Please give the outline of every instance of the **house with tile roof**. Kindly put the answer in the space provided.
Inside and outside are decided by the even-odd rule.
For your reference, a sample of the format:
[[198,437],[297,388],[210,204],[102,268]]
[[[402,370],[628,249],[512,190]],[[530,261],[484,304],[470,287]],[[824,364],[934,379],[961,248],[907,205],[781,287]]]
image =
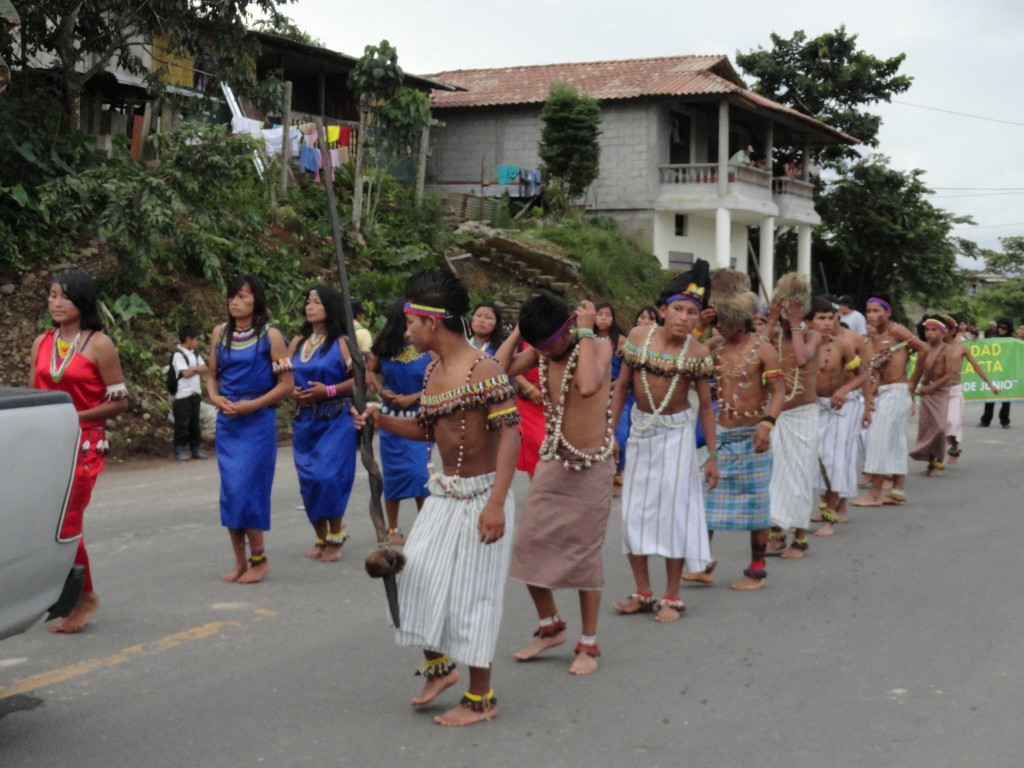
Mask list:
[[[519,184],[507,184],[509,167],[532,169],[539,165],[540,111],[553,82],[564,82],[597,99],[601,107],[600,174],[586,196],[586,211],[615,218],[624,232],[651,249],[665,269],[684,270],[698,257],[714,265],[748,268],[748,228],[759,227],[759,272],[769,293],[774,282],[774,234],[779,227],[790,227],[798,232],[798,271],[811,274],[811,228],[819,223],[805,166],[794,177],[770,170],[776,149],[797,159],[808,157],[811,147],[827,144],[856,144],[857,139],[790,108],[749,91],[726,56],[687,56],[441,72],[428,77],[457,86],[461,90],[432,93],[433,113],[446,127],[432,132],[428,172],[429,188],[439,192],[468,192],[488,196],[519,193]],[[755,158],[768,158],[764,168],[748,162],[730,162],[738,150],[752,146]]]

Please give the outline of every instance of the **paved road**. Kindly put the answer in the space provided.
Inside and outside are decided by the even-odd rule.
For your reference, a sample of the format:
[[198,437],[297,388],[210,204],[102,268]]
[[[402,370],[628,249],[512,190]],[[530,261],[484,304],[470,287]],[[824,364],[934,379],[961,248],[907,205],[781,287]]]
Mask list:
[[[442,729],[430,721],[437,708],[414,713],[406,701],[418,688],[416,652],[394,646],[385,622],[383,589],[361,571],[371,544],[364,480],[350,508],[350,540],[341,563],[329,567],[300,557],[310,539],[288,450],[281,451],[274,491],[274,529],[267,539],[274,571],[262,586],[227,585],[217,579],[230,560],[227,536],[218,524],[215,462],[171,463],[108,472],[99,483],[86,525],[102,609],[80,637],[52,637],[40,626],[0,645],[0,766],[303,766],[728,766],[1018,766],[1023,760],[1021,671],[1024,667],[1022,472],[1024,412],[1012,430],[968,428],[965,457],[941,479],[909,478],[907,507],[862,511],[831,540],[813,540],[809,556],[800,562],[769,561],[769,586],[757,593],[733,593],[724,585],[747,564],[745,534],[721,534],[714,542],[723,584],[684,590],[689,609],[681,623],[662,626],[645,617],[618,617],[606,606],[601,621],[602,668],[590,679],[567,676],[568,649],[527,665],[509,658],[535,628],[531,606],[522,585],[510,584],[494,673],[501,714],[494,722],[466,730]],[[607,604],[631,590],[628,569],[619,551],[617,507],[606,548]],[[564,594],[561,607],[573,633],[580,628],[574,595]],[[968,424],[976,423],[979,406],[968,406]]]

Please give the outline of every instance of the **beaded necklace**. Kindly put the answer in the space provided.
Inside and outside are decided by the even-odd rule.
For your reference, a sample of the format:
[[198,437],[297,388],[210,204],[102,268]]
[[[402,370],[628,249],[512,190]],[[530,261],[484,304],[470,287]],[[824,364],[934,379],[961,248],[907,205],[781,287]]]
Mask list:
[[539,453],[541,460],[559,460],[559,449],[562,448],[578,461],[566,458],[563,463],[565,468],[580,471],[605,460],[612,455],[614,428],[611,421],[610,396],[609,392],[609,406],[606,410],[606,435],[601,449],[595,453],[587,453],[573,446],[566,438],[562,429],[567,394],[578,362],[580,347],[577,342],[568,358],[560,388],[558,406],[553,406],[550,398],[548,382],[548,360],[546,355],[541,355],[538,361],[539,381],[545,415],[546,434]]
[[645,340],[640,362],[640,377],[648,403],[651,408],[651,420],[633,425],[640,432],[652,431],[657,425],[671,429],[680,429],[688,426],[688,422],[674,422],[664,418],[662,414],[664,410],[671,402],[676,388],[682,376],[684,363],[693,337],[688,333],[681,351],[675,358],[674,372],[662,401],[656,405],[649,383],[647,370],[645,366],[649,352],[650,344],[657,327],[652,325]]
[[[430,434],[430,426],[437,418],[429,420],[424,418],[428,396],[424,394],[421,398],[421,407],[418,418],[426,432],[428,456],[427,466],[431,481],[435,482],[443,491],[445,495],[459,499],[469,499],[489,491],[490,487],[485,487],[475,492],[465,493],[461,492],[461,471],[464,458],[467,407],[460,408],[459,445],[455,470],[451,482],[445,482],[443,474],[437,472],[431,457]],[[473,372],[478,364],[489,356],[483,354],[473,362],[468,371],[465,384],[449,393],[429,397],[435,403],[453,394],[473,392],[474,388],[471,382]],[[423,392],[425,393],[430,379],[436,366],[441,363],[440,359],[431,363],[424,375]]]
[[[737,379],[737,388],[745,389],[751,386],[748,376],[749,369],[764,338],[758,335],[754,335],[749,353],[741,368],[735,366],[730,370],[720,369],[718,377],[720,392],[724,389],[721,382],[725,378]],[[721,402],[720,416],[724,417],[729,416],[736,418],[750,418],[763,415],[765,402],[756,411],[740,411],[737,407],[739,399],[739,394],[736,390],[732,396],[731,402]],[[716,368],[722,351],[720,348],[715,356]]]
[[[52,379],[55,383],[59,383],[62,379],[76,352],[81,334],[81,330],[76,334],[70,343],[64,342],[59,329],[57,329],[54,335],[54,342],[51,349],[51,355],[49,371]],[[66,351],[62,355],[59,349],[63,344],[67,345]]]
[[257,343],[259,339],[256,335],[254,325],[244,329],[235,329],[232,333],[229,348],[239,350],[246,349]]
[[[789,402],[805,390],[802,383],[800,374],[802,370],[799,366],[795,366],[792,370],[792,385],[790,391],[786,393],[784,401]],[[778,343],[778,353],[781,366],[783,357],[783,333],[780,328]],[[788,384],[789,375],[785,376]]]
[[316,350],[323,344],[326,339],[326,335],[321,335],[314,332],[306,339],[300,350],[300,359],[304,362],[309,362]]

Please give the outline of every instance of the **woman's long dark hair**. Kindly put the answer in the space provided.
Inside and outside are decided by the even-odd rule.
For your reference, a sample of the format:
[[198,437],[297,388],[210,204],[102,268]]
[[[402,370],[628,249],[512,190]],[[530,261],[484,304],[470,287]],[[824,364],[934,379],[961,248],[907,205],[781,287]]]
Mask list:
[[400,298],[391,306],[385,325],[373,343],[371,350],[375,357],[380,360],[396,357],[402,353],[406,345],[405,337],[406,323],[406,317],[404,311],[405,298]]
[[612,323],[609,329],[608,335],[612,345],[613,351],[618,348],[619,340],[624,334],[624,332],[618,323],[616,313],[612,304],[608,302],[603,302],[595,305],[595,312],[605,308],[609,309],[612,315]]
[[[471,318],[481,308],[487,308],[491,309],[495,317],[495,327],[488,341],[487,346],[493,349],[497,350],[506,339],[506,335],[501,311],[495,303],[489,301],[485,301],[478,304],[473,310],[471,314]],[[469,339],[473,338],[472,327],[469,330]]]
[[[56,284],[60,286],[65,298],[71,302],[80,313],[80,327],[85,330],[96,331],[102,331],[103,327],[98,308],[98,294],[95,282],[89,273],[80,269],[66,269],[55,275],[50,285]],[[53,327],[59,327],[59,323],[53,321]]]
[[[257,337],[262,334],[268,322],[265,287],[261,279],[251,274],[243,274],[235,277],[228,283],[226,305],[244,286],[248,286],[254,297],[253,318],[252,318],[254,333]],[[235,330],[235,320],[228,310],[228,318],[225,331],[220,342],[230,351],[232,337]]]
[[[346,334],[342,294],[335,287],[325,284],[316,284],[306,292],[303,303],[304,308],[313,292],[317,293],[326,314],[325,324],[326,338],[320,349],[319,354],[323,356],[340,337]],[[300,338],[300,347],[312,335],[312,325],[307,319],[301,327],[299,334]]]

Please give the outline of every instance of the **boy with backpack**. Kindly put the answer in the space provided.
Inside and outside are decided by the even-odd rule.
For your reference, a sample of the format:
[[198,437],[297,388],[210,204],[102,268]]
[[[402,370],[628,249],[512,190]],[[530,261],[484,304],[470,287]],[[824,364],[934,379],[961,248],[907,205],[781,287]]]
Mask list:
[[167,389],[174,397],[173,409],[174,425],[174,454],[177,461],[187,461],[190,457],[186,452],[187,447],[191,449],[191,458],[205,459],[209,456],[201,450],[200,431],[201,375],[209,370],[197,351],[199,331],[193,326],[183,326],[179,331],[179,344],[172,354],[168,371]]

